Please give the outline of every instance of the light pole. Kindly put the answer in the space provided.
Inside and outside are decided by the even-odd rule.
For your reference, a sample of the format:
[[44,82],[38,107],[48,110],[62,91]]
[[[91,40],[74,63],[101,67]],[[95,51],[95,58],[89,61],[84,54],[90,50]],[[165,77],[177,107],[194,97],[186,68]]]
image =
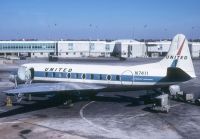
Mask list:
[[191,32],[191,40],[193,43],[193,39],[192,39],[194,36],[193,37],[194,33],[193,32],[195,28],[193,25],[191,28],[192,29]]
[[92,29],[92,24],[90,24],[89,27],[90,32],[89,39],[89,52],[88,57],[90,57],[91,45],[91,36],[90,36],[92,32],[91,29],[92,31],[91,27]]
[[97,42],[99,40],[98,36],[99,38],[98,33],[98,26],[97,25],[95,26],[96,32],[96,36]]
[[[146,45],[146,49],[145,56],[147,57],[148,56],[147,51],[148,53],[148,48],[146,44],[145,37],[144,38],[144,44]],[[148,26],[146,23],[144,26],[144,28],[145,30]]]
[[135,38],[135,29],[133,25],[132,29],[132,33],[131,33],[133,41]]

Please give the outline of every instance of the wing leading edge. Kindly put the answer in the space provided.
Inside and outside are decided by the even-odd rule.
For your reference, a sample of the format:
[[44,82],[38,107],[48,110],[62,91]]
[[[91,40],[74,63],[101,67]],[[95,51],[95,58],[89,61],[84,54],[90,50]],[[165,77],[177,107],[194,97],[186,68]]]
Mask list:
[[46,93],[56,92],[71,91],[80,91],[99,90],[105,89],[106,87],[104,86],[92,84],[70,83],[34,83],[32,84],[27,84],[19,85],[17,88],[4,91],[3,92],[9,95],[16,94],[33,94],[39,93],[37,94]]

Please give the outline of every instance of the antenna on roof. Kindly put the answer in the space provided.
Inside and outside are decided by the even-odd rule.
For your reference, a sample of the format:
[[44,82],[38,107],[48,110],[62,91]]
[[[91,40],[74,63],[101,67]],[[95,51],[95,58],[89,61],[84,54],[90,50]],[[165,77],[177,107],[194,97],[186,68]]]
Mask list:
[[131,32],[132,36],[133,41],[135,38],[135,29],[133,25],[132,30],[132,34]]

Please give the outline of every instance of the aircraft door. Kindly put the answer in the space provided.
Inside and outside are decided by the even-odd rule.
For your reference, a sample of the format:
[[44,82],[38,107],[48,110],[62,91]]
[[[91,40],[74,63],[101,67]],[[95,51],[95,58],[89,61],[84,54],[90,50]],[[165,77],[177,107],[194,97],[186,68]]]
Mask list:
[[132,85],[134,80],[134,77],[132,71],[128,70],[127,70],[123,72],[121,76],[121,84],[124,85]]
[[132,45],[128,45],[128,57],[130,58],[132,55]]

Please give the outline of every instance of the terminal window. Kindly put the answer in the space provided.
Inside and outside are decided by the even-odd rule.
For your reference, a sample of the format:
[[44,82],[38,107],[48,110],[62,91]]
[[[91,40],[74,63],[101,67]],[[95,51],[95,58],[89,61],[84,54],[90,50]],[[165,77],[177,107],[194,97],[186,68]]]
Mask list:
[[68,43],[68,50],[73,50],[73,43]]
[[107,51],[111,50],[110,49],[110,45],[108,44],[106,44],[105,49]]
[[90,50],[95,50],[95,44],[93,43],[88,44],[90,45]]

